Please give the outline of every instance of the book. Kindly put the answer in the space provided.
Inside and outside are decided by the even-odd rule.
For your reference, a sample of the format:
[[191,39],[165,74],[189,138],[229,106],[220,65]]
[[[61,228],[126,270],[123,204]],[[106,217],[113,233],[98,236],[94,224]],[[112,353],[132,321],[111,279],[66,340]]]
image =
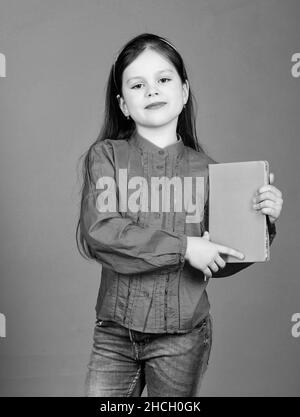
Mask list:
[[224,259],[228,263],[255,262],[264,262],[270,260],[270,256],[269,239],[266,215],[253,208],[253,198],[260,187],[269,183],[269,162],[264,161],[250,161],[226,163],[209,164],[209,214],[208,218],[209,226],[210,241],[238,250],[244,254],[245,258],[241,260],[230,255],[226,255]]

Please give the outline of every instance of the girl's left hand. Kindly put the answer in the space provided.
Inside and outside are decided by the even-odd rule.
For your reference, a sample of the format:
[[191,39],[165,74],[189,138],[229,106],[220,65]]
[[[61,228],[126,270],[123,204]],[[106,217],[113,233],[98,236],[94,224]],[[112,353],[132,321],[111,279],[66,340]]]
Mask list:
[[274,174],[270,172],[269,183],[271,184],[262,186],[257,192],[256,196],[253,199],[253,208],[256,210],[260,210],[264,214],[269,215],[269,219],[271,223],[275,223],[275,221],[279,218],[282,208],[283,201],[282,197],[282,193],[279,189],[272,185],[274,181]]

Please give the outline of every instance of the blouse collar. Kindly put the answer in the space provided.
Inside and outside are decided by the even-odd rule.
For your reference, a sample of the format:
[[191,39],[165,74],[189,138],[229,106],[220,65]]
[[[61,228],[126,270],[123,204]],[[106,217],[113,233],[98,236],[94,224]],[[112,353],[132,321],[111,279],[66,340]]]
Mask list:
[[184,148],[184,144],[180,135],[177,133],[178,140],[174,143],[162,148],[154,144],[150,141],[140,134],[135,130],[131,136],[130,143],[131,143],[142,151],[159,155],[161,157],[168,155],[178,157],[183,153]]

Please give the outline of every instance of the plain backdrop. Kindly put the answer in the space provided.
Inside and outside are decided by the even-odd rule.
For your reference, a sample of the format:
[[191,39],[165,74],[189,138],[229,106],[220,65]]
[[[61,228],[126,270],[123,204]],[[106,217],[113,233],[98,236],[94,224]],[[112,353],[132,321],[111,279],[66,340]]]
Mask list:
[[198,102],[197,126],[200,140],[213,158],[220,162],[268,160],[275,175],[275,185],[282,191],[284,199],[283,211],[277,223],[277,235],[271,248],[271,260],[267,263],[258,263],[232,277],[211,280],[208,287],[214,324],[213,346],[209,365],[199,396],[298,396],[300,392],[300,339],[292,335],[292,314],[300,312],[299,249],[299,124],[300,77],[292,77],[292,55],[300,51],[300,5],[298,0],[51,0],[0,0],[0,52],[6,55],[6,78],[0,78],[0,130],[1,134],[0,177],[1,275],[0,312],[6,316],[6,338],[0,338],[0,388],[2,396],[82,396],[95,319],[94,309],[101,276],[101,265],[83,259],[77,252],[75,234],[78,217],[81,185],[79,157],[97,137],[102,123],[105,88],[110,68],[118,51],[130,38],[146,31],[164,36],[176,45],[186,63],[192,90]]

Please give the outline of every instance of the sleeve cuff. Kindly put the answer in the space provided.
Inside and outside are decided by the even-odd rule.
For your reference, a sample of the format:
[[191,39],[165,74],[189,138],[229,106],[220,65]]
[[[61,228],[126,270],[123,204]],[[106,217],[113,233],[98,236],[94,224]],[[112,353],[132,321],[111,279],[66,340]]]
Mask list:
[[183,267],[185,263],[185,258],[187,247],[187,235],[182,235],[181,246],[180,254],[179,255],[179,259],[180,263],[182,266]]
[[269,238],[269,244],[271,245],[276,235],[276,228],[275,223],[271,223],[268,216],[267,217],[267,223]]

